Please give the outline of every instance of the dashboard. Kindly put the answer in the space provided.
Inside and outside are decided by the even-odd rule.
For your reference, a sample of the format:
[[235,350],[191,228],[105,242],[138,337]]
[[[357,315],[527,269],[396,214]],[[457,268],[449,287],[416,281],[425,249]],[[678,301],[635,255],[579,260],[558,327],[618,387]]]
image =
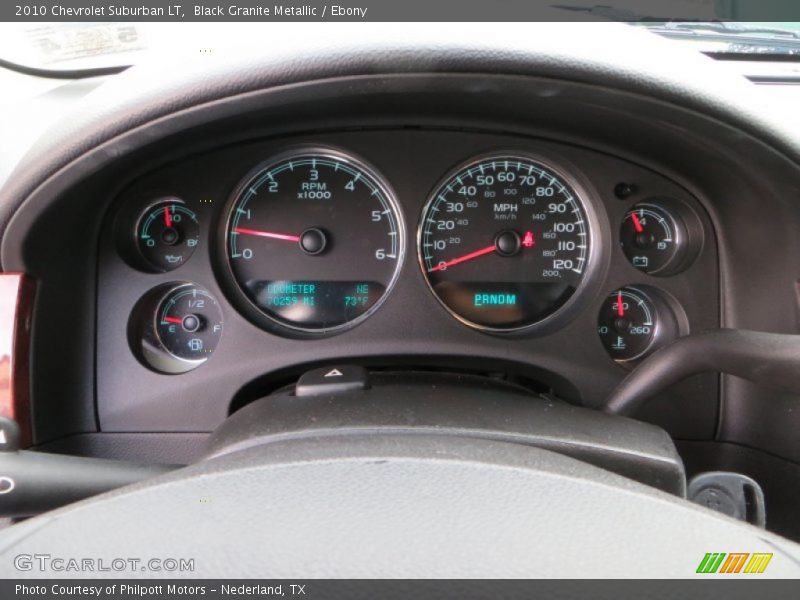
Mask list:
[[[444,370],[482,373],[513,380],[583,405],[597,406],[639,360],[683,334],[719,326],[718,262],[715,231],[702,203],[684,188],[657,172],[602,152],[550,139],[445,128],[378,128],[286,136],[218,147],[174,160],[128,181],[110,202],[98,237],[97,417],[103,431],[201,431],[213,429],[236,407],[266,394],[315,366],[336,362],[360,364],[373,369]],[[699,377],[682,391],[686,403],[716,394],[716,377]],[[703,420],[673,424],[679,435],[696,436],[714,425]]]
[[[300,40],[287,53],[225,57],[137,67],[107,79],[76,84],[81,101],[28,152],[0,192],[2,270],[25,274],[36,286],[30,326],[29,375],[32,443],[43,451],[157,463],[190,464],[206,451],[210,433],[276,391],[302,424],[320,416],[304,400],[285,393],[306,373],[363,366],[375,381],[429,382],[455,375],[486,383],[502,382],[577,407],[603,409],[616,386],[674,338],[724,328],[783,334],[800,333],[797,284],[800,279],[800,130],[792,124],[793,85],[756,86],[723,64],[623,26],[608,29],[601,44],[549,23],[533,37],[526,23],[504,39],[484,39],[481,29],[417,29],[387,43],[381,34],[342,44],[340,61],[313,40]],[[771,509],[769,527],[797,536],[800,409],[795,391],[708,371],[671,386],[630,415],[668,431],[689,473],[726,470],[748,474],[762,483]],[[601,437],[600,412],[587,411],[585,429]],[[489,418],[476,408],[474,422]]]
[[[0,191],[0,256],[4,272],[22,274],[35,293],[19,331],[31,330],[19,380],[29,396],[31,446],[44,452],[158,464],[189,464],[206,455],[231,424],[281,437],[354,425],[502,432],[509,437],[538,428],[559,449],[577,438],[617,459],[637,463],[642,431],[658,432],[685,475],[728,470],[755,478],[767,497],[769,528],[800,540],[796,508],[800,492],[800,408],[797,391],[709,370],[671,385],[623,418],[601,413],[623,380],[644,373],[672,341],[723,328],[795,337],[800,331],[800,141],[794,85],[755,85],[730,65],[629,27],[601,26],[603,43],[558,24],[509,26],[502,38],[487,38],[483,28],[460,24],[458,28],[424,27],[386,38],[378,32],[337,42],[335,54],[318,40],[287,40],[284,52],[198,58],[138,67],[107,78],[70,83],[37,99],[10,137],[29,149]],[[336,372],[358,373],[364,386],[341,402],[300,392]],[[646,452],[638,470],[663,489],[664,455]],[[41,117],[55,124],[34,144],[26,143],[40,131],[23,124]],[[50,108],[62,99],[74,109],[57,120]],[[491,401],[499,389],[510,402]]]

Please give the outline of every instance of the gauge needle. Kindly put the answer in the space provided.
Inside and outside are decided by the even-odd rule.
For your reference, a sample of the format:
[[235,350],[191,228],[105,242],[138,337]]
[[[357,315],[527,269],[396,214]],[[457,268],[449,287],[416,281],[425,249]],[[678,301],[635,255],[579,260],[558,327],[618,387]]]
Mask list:
[[634,211],[633,213],[632,211],[631,215],[635,230],[638,233],[642,233],[644,230],[643,226],[639,218]]
[[624,312],[623,298],[622,293],[620,290],[617,294],[617,313],[619,317],[624,317],[625,313]]
[[300,236],[290,235],[245,228],[238,227],[233,229],[233,233],[263,237],[287,241],[296,242],[300,242]]
[[170,212],[169,207],[165,207],[164,210],[164,216],[165,224],[167,228],[171,228],[172,226],[172,217]]
[[492,245],[476,251],[440,264],[428,270],[429,273],[439,271],[464,262],[489,254],[495,251],[496,247],[493,243]]
[[183,320],[179,318],[171,317],[164,317],[163,320],[169,323],[171,323],[181,325],[183,322]]

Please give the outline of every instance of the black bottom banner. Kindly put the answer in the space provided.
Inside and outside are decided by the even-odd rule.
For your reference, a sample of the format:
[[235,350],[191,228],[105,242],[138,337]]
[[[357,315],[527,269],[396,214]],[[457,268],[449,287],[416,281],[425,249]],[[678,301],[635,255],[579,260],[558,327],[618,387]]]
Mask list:
[[800,583],[790,580],[744,580],[739,579],[697,580],[382,580],[359,579],[355,580],[215,580],[209,579],[187,580],[8,580],[0,580],[0,596],[3,600],[22,598],[45,600],[59,600],[93,598],[108,600],[164,600],[201,598],[212,600],[223,598],[253,599],[276,598],[314,599],[355,599],[386,600],[405,598],[421,599],[456,598],[464,600],[475,599],[519,599],[550,598],[561,600],[588,598],[598,600],[626,598],[649,599],[692,599],[719,598],[727,600],[752,599],[756,593],[759,600],[799,597]]

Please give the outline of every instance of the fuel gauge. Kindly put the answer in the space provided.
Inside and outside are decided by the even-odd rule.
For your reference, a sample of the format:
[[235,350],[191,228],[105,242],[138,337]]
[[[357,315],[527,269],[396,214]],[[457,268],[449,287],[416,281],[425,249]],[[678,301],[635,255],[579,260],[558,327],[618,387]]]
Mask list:
[[222,314],[217,300],[205,289],[190,283],[178,283],[159,288],[145,298],[135,313],[136,335],[144,362],[155,370],[166,373],[182,373],[196,368],[206,362],[218,345],[222,332]]

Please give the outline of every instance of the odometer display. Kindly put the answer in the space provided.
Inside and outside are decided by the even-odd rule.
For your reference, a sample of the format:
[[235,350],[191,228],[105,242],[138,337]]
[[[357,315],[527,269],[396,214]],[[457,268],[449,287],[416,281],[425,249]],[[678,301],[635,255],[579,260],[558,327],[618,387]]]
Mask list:
[[393,283],[403,254],[404,243],[400,217],[390,191],[377,175],[356,160],[333,151],[315,150],[285,155],[260,168],[241,185],[232,203],[226,229],[228,258],[232,274],[240,289],[257,311],[256,316],[299,330],[330,331],[355,322],[375,309]]
[[468,325],[488,330],[512,330],[528,327],[551,316],[572,297],[582,280],[589,260],[591,237],[585,208],[573,185],[552,167],[528,157],[502,155],[473,160],[447,177],[434,192],[424,211],[418,239],[421,265],[433,292],[449,311]]

